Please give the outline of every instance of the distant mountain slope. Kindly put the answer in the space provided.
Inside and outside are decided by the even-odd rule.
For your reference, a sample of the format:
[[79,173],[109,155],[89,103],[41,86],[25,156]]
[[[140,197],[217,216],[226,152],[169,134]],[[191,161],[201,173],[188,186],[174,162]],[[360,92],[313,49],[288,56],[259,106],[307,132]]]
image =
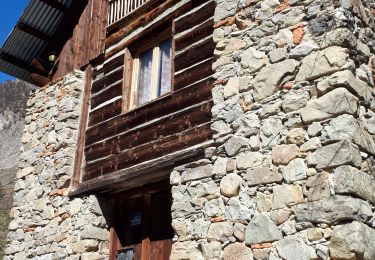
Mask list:
[[31,90],[33,89],[32,85],[18,80],[13,81],[8,81],[0,85],[0,158],[0,169],[14,168],[17,165],[20,147],[25,115],[26,113],[26,107],[27,99]]
[[19,158],[22,134],[25,120],[27,99],[31,91],[34,87],[31,85],[22,81],[15,80],[13,81],[8,81],[0,85],[0,259],[3,255],[3,251],[6,241],[7,228],[9,219],[8,212],[12,206],[13,193],[14,187],[14,180],[17,169]]

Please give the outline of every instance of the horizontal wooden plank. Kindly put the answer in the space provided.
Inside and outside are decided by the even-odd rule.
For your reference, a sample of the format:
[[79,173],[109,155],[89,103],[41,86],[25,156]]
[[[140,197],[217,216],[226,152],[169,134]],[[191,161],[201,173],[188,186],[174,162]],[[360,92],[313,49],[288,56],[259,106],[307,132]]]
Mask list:
[[139,164],[143,162],[165,156],[176,151],[202,143],[212,138],[212,131],[210,127],[211,123],[207,123],[205,124],[188,130],[156,141],[143,146],[136,147],[136,148],[124,151],[105,160],[96,162],[92,164],[87,164],[85,168],[85,172],[82,180],[85,181],[107,174]]
[[182,7],[178,12],[168,14],[163,20],[157,21],[157,18],[168,11],[168,9],[172,8],[182,0],[168,0],[155,8],[141,15],[136,19],[126,26],[122,28],[116,32],[111,34],[106,40],[106,44],[107,48],[113,46],[133,32],[137,29],[149,25],[154,22],[156,26],[160,26],[160,24],[164,23],[169,19],[174,18],[181,14],[181,11],[187,12],[185,11],[191,8],[191,2],[189,2]]
[[211,90],[213,85],[213,79],[209,78],[208,79],[197,83],[179,91],[174,92],[171,96],[167,96],[166,98],[158,100],[142,108],[131,111],[127,113],[98,124],[92,127],[88,128],[86,135],[86,147],[100,140],[103,140],[112,136],[117,135],[134,127],[141,124],[181,110],[185,108],[212,98]]
[[146,125],[140,129],[132,130],[120,135],[107,140],[101,143],[98,143],[85,149],[85,155],[87,163],[93,160],[96,160],[102,157],[105,157],[124,150],[129,149],[129,147],[136,147],[159,139],[176,133],[185,131],[185,130],[207,122],[211,120],[211,113],[212,103],[209,102],[197,107],[194,107],[177,116],[166,117],[160,121]]
[[149,161],[145,161],[137,165],[123,169],[95,178],[84,177],[85,181],[81,183],[76,189],[72,190],[69,194],[70,197],[84,195],[82,194],[105,191],[109,189],[112,190],[115,185],[121,183],[121,187],[125,190],[141,186],[147,183],[153,183],[169,177],[170,173],[169,169],[173,168],[177,165],[182,163],[191,158],[196,158],[197,156],[204,157],[204,148],[212,145],[213,141],[207,141],[209,142],[201,143],[195,146],[190,146],[187,148]]
[[137,9],[130,13],[126,16],[120,20],[109,26],[107,26],[107,37],[109,37],[113,34],[117,32],[130,24],[136,19],[143,15],[144,14],[154,9],[166,0],[149,0]]
[[103,90],[107,87],[115,83],[123,78],[123,67],[118,67],[117,70],[109,74],[105,75],[101,78],[98,80],[93,82],[91,92],[92,96],[93,95]]
[[215,48],[215,44],[213,40],[212,36],[208,36],[208,37],[202,40],[202,41],[187,48],[183,51],[179,52],[175,57],[174,61],[175,67],[175,71],[179,71],[187,68],[199,62],[208,58],[213,57],[213,53]]
[[215,7],[216,3],[212,0],[192,10],[184,15],[180,17],[175,20],[175,33],[180,33],[193,27],[197,25],[214,16]]
[[122,104],[122,99],[120,99],[113,102],[95,110],[91,112],[90,111],[88,126],[90,127],[94,125],[99,123],[117,116],[121,114],[122,110],[121,108]]
[[95,96],[91,97],[91,109],[93,109],[105,102],[110,100],[118,96],[121,96],[122,94],[122,81],[119,82],[111,86],[105,90]]
[[101,74],[106,75],[118,68],[122,66],[124,63],[124,55],[119,55],[118,57],[114,58],[108,62],[103,64],[103,65],[104,66],[99,69],[94,69],[93,75],[94,79],[95,80],[99,74],[100,76]]
[[210,58],[206,60],[189,68],[185,70],[176,72],[174,78],[174,90],[178,90],[194,83],[200,80],[210,76],[213,75],[212,65],[213,59],[214,58]]
[[209,36],[210,34],[212,37],[214,31],[213,27],[214,23],[214,19],[212,17],[207,20],[193,28],[189,30],[179,34],[175,35],[175,51],[177,52],[195,43],[201,39],[203,39]]

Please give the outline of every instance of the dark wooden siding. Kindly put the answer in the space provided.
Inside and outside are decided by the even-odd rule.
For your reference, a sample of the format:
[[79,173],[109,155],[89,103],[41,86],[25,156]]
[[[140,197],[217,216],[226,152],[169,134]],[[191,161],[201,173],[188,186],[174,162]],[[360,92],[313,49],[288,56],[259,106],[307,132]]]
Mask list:
[[[107,0],[82,0],[73,2],[72,13],[68,13],[59,30],[57,35],[51,44],[56,49],[60,50],[58,67],[53,77],[54,80],[61,78],[65,76],[76,69],[80,69],[88,64],[92,60],[96,58],[105,51],[106,29]],[[78,13],[78,22],[73,18]],[[73,32],[68,31],[70,27],[74,28]],[[81,6],[82,4],[84,4],[82,13]],[[63,42],[64,46],[58,46]],[[77,22],[72,26],[69,24]]]
[[[129,35],[131,31],[120,27],[113,31],[107,38],[107,49],[104,62],[94,68],[91,95],[91,109],[89,113],[88,126],[85,143],[85,165],[82,178],[83,182],[136,165],[140,163],[162,157],[212,139],[212,134],[210,128],[212,101],[211,90],[213,86],[212,67],[214,45],[212,37],[213,27],[214,1],[190,0],[168,17],[174,29],[175,50],[174,63],[174,79],[173,92],[146,105],[121,115],[124,54],[122,54],[124,47],[120,40]],[[147,17],[151,14],[156,17],[155,11],[150,11],[139,17],[134,22],[123,26],[132,26],[133,31],[143,26],[151,20]],[[180,1],[168,0],[159,5],[169,8]],[[157,14],[163,13],[159,7]]]

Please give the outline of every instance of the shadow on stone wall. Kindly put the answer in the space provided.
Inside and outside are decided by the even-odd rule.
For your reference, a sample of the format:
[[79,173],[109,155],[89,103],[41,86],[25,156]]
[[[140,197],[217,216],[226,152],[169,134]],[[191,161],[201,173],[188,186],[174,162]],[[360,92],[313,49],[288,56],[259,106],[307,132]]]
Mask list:
[[34,87],[26,82],[15,80],[13,81],[8,81],[0,85],[0,259],[3,259],[3,253],[6,242],[9,220],[9,211],[13,205],[14,184],[20,152],[21,138],[23,131],[26,112],[27,100],[31,91]]

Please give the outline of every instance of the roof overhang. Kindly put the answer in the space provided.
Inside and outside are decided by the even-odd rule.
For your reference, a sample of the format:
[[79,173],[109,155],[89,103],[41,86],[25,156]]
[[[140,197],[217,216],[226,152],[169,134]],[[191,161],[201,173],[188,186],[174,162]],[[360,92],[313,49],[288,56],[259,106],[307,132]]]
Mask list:
[[6,40],[0,50],[0,71],[4,72],[19,79],[33,83],[31,79],[32,74],[48,78],[50,65],[48,61],[48,52],[57,51],[49,49],[50,43],[72,4],[74,0],[31,0],[26,9]]

